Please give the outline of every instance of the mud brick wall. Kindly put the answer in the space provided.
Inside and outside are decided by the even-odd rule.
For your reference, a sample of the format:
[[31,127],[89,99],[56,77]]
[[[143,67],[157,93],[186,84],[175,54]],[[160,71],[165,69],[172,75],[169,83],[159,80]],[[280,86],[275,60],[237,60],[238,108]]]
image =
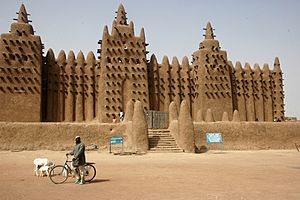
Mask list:
[[173,57],[171,65],[167,56],[164,56],[161,64],[158,64],[155,55],[152,55],[150,61],[148,65],[148,79],[149,87],[150,109],[153,110],[168,112],[169,105],[172,101],[176,102],[177,110],[179,110],[180,104],[185,99],[191,108],[192,106],[192,85],[191,70],[188,59],[187,57],[183,57],[181,65],[178,60],[177,57]]
[[117,117],[120,111],[126,112],[126,103],[131,100],[136,101],[141,101],[144,109],[149,110],[148,76],[147,71],[146,48],[144,28],[142,28],[139,36],[135,36],[133,22],[127,23],[126,13],[123,6],[121,4],[118,9],[116,19],[114,20],[111,35],[108,31],[108,27],[105,25],[102,38],[99,42],[100,44],[99,54],[100,52],[100,70],[98,102],[98,118],[100,122],[112,122],[113,117]]
[[120,111],[126,111],[126,104],[130,101],[141,101],[144,111],[154,110],[168,112],[169,105],[173,100],[178,111],[182,101],[186,100],[194,121],[199,113],[205,114],[209,109],[215,121],[221,121],[224,116],[228,116],[228,120],[232,120],[232,114],[235,110],[239,111],[240,121],[284,121],[284,105],[283,74],[280,67],[279,59],[275,57],[274,67],[271,71],[266,63],[262,70],[257,63],[252,68],[247,62],[244,66],[238,61],[235,66],[227,59],[227,52],[221,49],[219,42],[215,37],[212,26],[209,21],[205,29],[204,40],[200,41],[199,48],[193,54],[192,65],[185,56],[180,63],[176,56],[169,60],[167,56],[163,57],[162,62],[158,63],[153,53],[150,63],[147,59],[147,46],[144,28],[141,29],[139,36],[135,35],[133,21],[128,23],[125,10],[122,3],[118,8],[111,32],[108,31],[108,26],[104,26],[102,38],[99,42],[98,58],[91,52],[85,57],[81,50],[76,56],[71,49],[67,56],[63,49],[56,57],[50,48],[45,57],[42,51],[43,47],[40,37],[35,35],[24,5],[22,4],[18,13],[18,19],[12,24],[10,33],[3,33],[0,37],[0,102],[3,109],[0,109],[0,121],[31,122],[112,122],[113,118],[117,118]]
[[95,144],[101,149],[108,149],[109,139],[110,130],[117,125],[113,124],[94,124],[72,123],[18,123],[0,122],[0,150],[38,150],[42,149],[57,150],[70,150],[74,145],[74,140],[75,136],[80,135],[82,139],[86,146],[93,144]]
[[12,23],[10,33],[3,33],[0,37],[0,98],[1,102],[0,117],[0,121],[12,121],[35,122],[41,121],[41,93],[42,88],[41,79],[42,53],[42,44],[39,36],[34,35],[34,31],[32,26],[29,22],[25,7],[22,5],[18,13],[18,18],[16,22]]
[[192,66],[193,70],[193,77],[195,85],[194,98],[194,110],[193,115],[196,116],[196,113],[201,109],[205,114],[208,108],[213,111],[215,120],[221,120],[224,112],[226,112],[231,116],[233,111],[232,100],[231,77],[232,76],[231,69],[228,64],[227,59],[227,52],[220,49],[219,41],[214,39],[213,30],[209,22],[206,27],[205,38],[199,45],[199,50],[193,53],[193,62]]
[[279,59],[276,57],[274,62],[274,66],[273,70],[270,70],[268,64],[264,64],[262,71],[259,65],[255,64],[253,70],[248,63],[246,63],[244,69],[239,61],[236,64],[234,68],[230,62],[233,74],[232,78],[233,104],[233,109],[239,111],[240,119],[242,121],[284,121],[284,102],[283,79],[283,74],[280,67]]
[[56,60],[52,49],[49,49],[45,59],[45,65],[43,70],[44,78],[43,77],[45,87],[42,104],[46,105],[43,109],[43,121],[54,122],[82,122],[84,121],[89,122],[95,120],[96,114],[96,93],[97,89],[96,84],[96,80],[97,65],[94,54],[90,51],[86,60],[81,50],[78,54],[76,59],[73,51],[69,51],[67,59],[65,52],[61,50]]
[[[86,145],[95,144],[101,149],[108,150],[108,145],[110,130],[117,126],[114,124],[103,124],[63,123],[20,123],[0,122],[0,150],[36,150],[40,149],[59,150],[69,150],[74,144],[74,137],[79,134]],[[222,133],[223,137],[223,144],[224,150],[250,150],[273,149],[295,149],[294,143],[300,144],[300,122],[294,122],[272,123],[270,122],[194,122],[195,145],[199,148],[204,145],[210,149],[220,149],[220,146],[212,144],[207,146],[205,135],[208,132],[212,133],[215,132]]]
[[206,146],[210,149],[220,149],[221,146],[216,144],[206,145],[206,133],[222,133],[223,137],[223,146],[225,150],[250,150],[273,149],[295,149],[294,143],[300,144],[300,122],[285,122],[281,123],[261,122],[211,122],[213,123],[206,122],[198,123],[194,123],[195,139],[195,143],[198,148],[202,146]]

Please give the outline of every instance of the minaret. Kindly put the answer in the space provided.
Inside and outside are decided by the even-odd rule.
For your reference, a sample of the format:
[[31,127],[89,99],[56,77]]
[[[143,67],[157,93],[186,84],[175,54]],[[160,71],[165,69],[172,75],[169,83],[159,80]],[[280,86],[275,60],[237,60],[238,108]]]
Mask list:
[[24,5],[23,3],[20,7],[18,15],[17,23],[29,23],[28,17],[27,17],[28,15]]
[[205,33],[204,37],[205,35],[205,40],[214,40],[215,34],[214,36],[213,29],[210,22],[208,22],[206,28],[204,29],[205,31]]
[[118,8],[118,9],[117,13],[116,11],[117,15],[115,19],[117,20],[115,20],[117,25],[127,25],[127,21],[126,14],[128,13],[126,13],[123,5],[121,3]]
[[276,57],[274,63],[274,68],[272,72],[272,76],[273,82],[272,86],[273,92],[273,107],[274,121],[278,122],[283,121],[284,121],[284,102],[283,83],[282,72],[280,67],[280,63],[278,57]]
[[0,73],[0,92],[1,106],[6,109],[0,109],[0,121],[38,122],[42,121],[41,102],[42,91],[42,57],[43,53],[42,51],[43,47],[40,37],[35,35],[31,24],[29,24],[28,15],[23,3],[19,10],[16,22],[12,23],[10,33],[3,33],[0,37],[0,64],[1,68]]
[[127,23],[126,13],[122,4],[118,7],[117,15],[113,22],[111,35],[105,25],[102,38],[99,42],[100,46],[99,52],[100,54],[100,76],[98,84],[99,85],[98,92],[98,118],[100,122],[111,122],[114,116],[118,116],[119,111],[125,111],[125,115],[127,102],[132,100],[135,101],[140,100],[145,110],[149,110],[149,93],[148,88],[147,65],[146,54],[148,53],[146,50],[145,36],[144,29],[142,28],[139,36],[135,36],[134,31],[134,26],[133,22]]
[[159,73],[159,69],[157,60],[155,55],[153,54],[150,59],[150,61],[148,64],[148,78],[149,96],[150,110],[159,110],[160,108],[159,99],[160,95],[159,97],[160,90],[159,89],[160,84]]
[[272,122],[274,117],[273,116],[273,100],[272,95],[273,97],[272,90],[272,83],[271,76],[268,64],[264,64],[262,71],[262,87],[263,91],[264,109],[264,115],[265,121]]
[[199,46],[199,50],[193,53],[193,61],[192,66],[195,91],[194,92],[194,100],[193,115],[196,116],[197,112],[201,109],[203,113],[206,113],[207,109],[211,109],[214,115],[216,121],[221,121],[223,113],[227,112],[229,116],[232,116],[233,108],[232,98],[231,81],[231,72],[230,67],[227,62],[227,55],[226,51],[220,50],[219,41],[214,39],[215,36],[210,22],[208,22],[205,31],[205,39],[201,42]]

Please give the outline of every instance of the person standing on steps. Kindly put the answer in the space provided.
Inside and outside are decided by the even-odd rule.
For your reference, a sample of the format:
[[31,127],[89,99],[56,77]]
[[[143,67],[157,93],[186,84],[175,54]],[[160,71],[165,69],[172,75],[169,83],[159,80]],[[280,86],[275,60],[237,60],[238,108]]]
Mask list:
[[72,162],[73,160],[72,164],[74,168],[74,174],[76,178],[75,184],[81,184],[79,185],[85,184],[84,177],[84,168],[86,163],[85,152],[85,147],[84,143],[81,142],[81,140],[80,136],[76,136],[75,139],[75,145],[72,151],[66,154],[68,155],[66,156],[71,155],[73,156]]
[[125,113],[121,110],[119,113],[120,122],[121,122],[125,119],[124,118]]

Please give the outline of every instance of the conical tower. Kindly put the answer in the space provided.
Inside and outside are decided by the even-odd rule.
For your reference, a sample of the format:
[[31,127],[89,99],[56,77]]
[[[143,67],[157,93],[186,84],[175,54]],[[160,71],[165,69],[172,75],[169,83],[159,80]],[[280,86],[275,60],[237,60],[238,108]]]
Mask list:
[[232,116],[233,108],[232,101],[231,78],[231,71],[227,62],[227,52],[220,49],[219,41],[214,39],[215,37],[212,26],[209,21],[205,29],[205,37],[203,41],[199,44],[199,49],[193,53],[193,61],[192,65],[194,84],[195,84],[194,99],[193,115],[196,116],[197,112],[201,109],[205,114],[207,109],[211,109],[215,116],[215,120],[220,121],[222,120],[222,116],[224,112],[227,112],[229,116]]
[[210,22],[208,22],[206,28],[203,30],[205,30],[205,34],[204,37],[205,35],[205,40],[213,39],[211,40],[213,40],[215,36],[213,32],[213,29]]
[[29,24],[28,15],[24,5],[21,4],[16,22],[12,23],[10,33],[3,33],[0,37],[0,64],[1,68],[0,73],[0,77],[2,80],[0,83],[0,92],[1,106],[6,109],[0,109],[0,121],[22,121],[26,122],[30,121],[37,122],[41,121],[41,106],[42,84],[42,50],[43,46],[40,37],[35,35],[31,24]]
[[134,100],[132,101],[140,100],[145,110],[149,109],[149,95],[148,88],[147,65],[146,54],[148,53],[146,50],[145,36],[144,29],[142,28],[139,36],[135,36],[134,31],[134,26],[133,22],[127,23],[126,13],[122,4],[118,7],[117,15],[113,22],[111,35],[105,25],[102,38],[99,42],[100,46],[99,52],[100,54],[100,72],[98,100],[98,117],[100,122],[111,122],[114,116],[118,116],[120,111],[126,112],[125,108],[128,101]]
[[159,72],[159,68],[157,60],[155,55],[153,54],[150,59],[150,61],[148,64],[148,78],[149,96],[150,110],[160,110],[159,97],[159,92],[160,92],[159,88],[160,82],[159,78],[160,76]]
[[273,98],[273,107],[274,121],[278,122],[283,121],[284,121],[284,101],[283,82],[283,78],[281,69],[279,59],[280,58],[276,57],[274,63],[274,68],[272,72],[272,76],[273,82],[272,80]]
[[273,116],[273,102],[272,85],[272,81],[268,64],[264,64],[262,71],[262,87],[263,93],[264,107],[264,111],[265,121],[267,121],[272,122],[274,117]]
[[117,15],[115,18],[117,20],[115,20],[117,25],[127,25],[127,21],[126,14],[128,13],[126,13],[123,5],[121,3],[118,8],[118,11],[116,11]]

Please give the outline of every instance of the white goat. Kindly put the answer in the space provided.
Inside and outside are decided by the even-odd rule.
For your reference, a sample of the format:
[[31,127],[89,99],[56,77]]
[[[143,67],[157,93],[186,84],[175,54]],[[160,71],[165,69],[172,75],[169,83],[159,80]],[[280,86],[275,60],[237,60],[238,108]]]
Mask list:
[[36,176],[49,176],[49,173],[51,169],[54,165],[54,163],[52,162],[48,162],[50,161],[46,158],[36,158],[36,160],[35,158],[33,162],[35,166],[35,167],[34,171]]

